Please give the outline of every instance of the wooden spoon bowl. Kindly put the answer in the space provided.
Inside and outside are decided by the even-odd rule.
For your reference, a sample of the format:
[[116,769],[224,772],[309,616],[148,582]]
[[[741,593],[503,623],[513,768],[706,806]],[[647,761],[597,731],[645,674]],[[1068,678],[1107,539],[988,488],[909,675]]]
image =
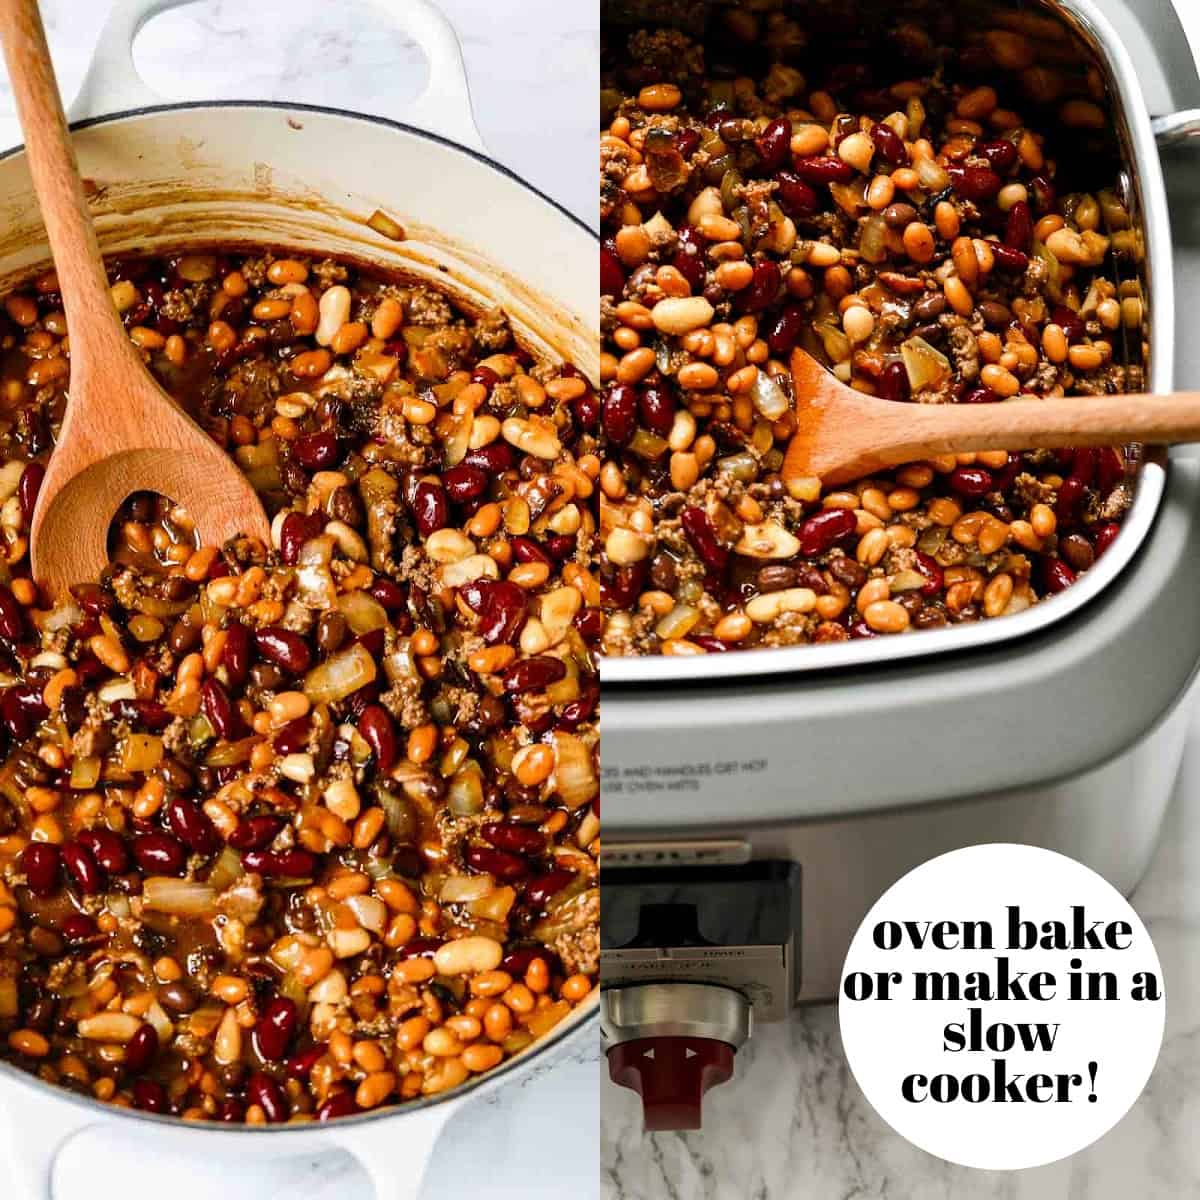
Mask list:
[[950,454],[986,451],[1117,445],[1125,443],[1169,444],[1200,441],[1200,394],[1049,397],[1020,397],[1002,402],[970,405],[905,403],[875,398],[843,384],[809,354],[797,348],[791,361],[798,426],[786,453],[781,475],[786,481],[815,476],[828,485],[846,483],[903,464]]
[[269,541],[269,524],[256,493],[234,463],[154,381],[128,337],[113,302],[58,93],[36,0],[0,0],[0,35],[26,141],[27,156],[52,251],[68,323],[71,366],[69,403],[31,521],[30,548],[33,576],[53,594],[73,584],[97,578],[106,565],[108,530],[119,505],[133,492],[159,492],[188,511],[204,544],[218,546],[242,534]]

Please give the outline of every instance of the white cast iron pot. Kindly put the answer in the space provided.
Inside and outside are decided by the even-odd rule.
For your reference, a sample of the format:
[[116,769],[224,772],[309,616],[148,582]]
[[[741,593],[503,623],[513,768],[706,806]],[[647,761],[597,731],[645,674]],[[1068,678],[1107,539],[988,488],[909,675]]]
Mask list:
[[[596,381],[598,374],[598,309],[595,235],[558,206],[485,156],[472,117],[459,46],[451,27],[426,0],[378,0],[429,57],[429,86],[405,113],[418,127],[333,110],[252,102],[165,105],[140,83],[130,55],[134,36],[150,17],[186,0],[118,0],[77,104],[75,142],[84,176],[94,184],[93,210],[105,252],[151,252],[182,243],[261,243],[363,258],[436,282],[470,308],[501,303],[529,345],[570,359]],[[543,1071],[554,1059],[596,1041],[594,998],[523,1054],[451,1094],[322,1125],[286,1125],[263,1129],[197,1125],[92,1103],[0,1061],[0,1147],[7,1141],[3,1200],[49,1200],[54,1160],[64,1144],[83,1130],[111,1122],[134,1123],[158,1146],[185,1156],[218,1153],[267,1159],[347,1149],[369,1170],[379,1200],[417,1197],[425,1165],[444,1122],[478,1096]],[[0,289],[49,264],[49,255],[22,152],[0,156]],[[406,241],[390,241],[365,223],[378,208],[405,227]]]

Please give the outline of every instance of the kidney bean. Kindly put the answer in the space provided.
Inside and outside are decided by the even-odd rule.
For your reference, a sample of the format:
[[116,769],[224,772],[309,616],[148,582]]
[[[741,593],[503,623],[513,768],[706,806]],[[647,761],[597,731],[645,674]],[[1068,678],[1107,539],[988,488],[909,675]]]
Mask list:
[[976,153],[987,159],[993,170],[1001,174],[1007,173],[1016,163],[1018,156],[1017,146],[1009,139],[996,139],[982,143],[977,148]]
[[1003,184],[1001,177],[990,168],[952,165],[947,168],[954,190],[965,199],[976,203],[990,200],[995,198]]
[[41,463],[31,462],[25,466],[18,484],[18,498],[23,518],[27,523],[31,520],[36,503],[45,475],[45,468]]
[[346,1089],[333,1094],[317,1109],[316,1116],[319,1123],[342,1117],[353,1115],[360,1111],[352,1093]]
[[1096,473],[1096,485],[1101,494],[1106,494],[1123,479],[1125,472],[1123,460],[1116,450],[1110,447],[1104,447],[1097,452]]
[[1044,215],[1053,211],[1057,202],[1057,190],[1049,178],[1042,173],[1030,180],[1028,190],[1038,211]]
[[1028,251],[1032,243],[1034,224],[1030,207],[1026,201],[1018,201],[1009,210],[1006,222],[1004,242],[1007,246],[1015,250]]
[[263,657],[281,669],[293,675],[298,675],[307,671],[311,664],[311,650],[304,638],[296,632],[277,626],[257,630],[255,637],[256,645],[259,652]]
[[167,1094],[162,1084],[155,1080],[142,1077],[135,1080],[132,1086],[133,1103],[137,1109],[156,1114],[165,1114],[168,1110]]
[[940,565],[928,554],[919,550],[915,552],[917,569],[919,573],[925,576],[928,582],[919,589],[922,596],[932,598],[938,596],[942,590],[944,582],[944,573]]
[[285,724],[276,734],[273,743],[278,754],[284,755],[301,752],[307,743],[311,726],[311,716],[305,715]]
[[1120,525],[1114,522],[1107,522],[1097,530],[1094,539],[1095,554],[1098,559],[1117,538],[1121,529]]
[[901,361],[889,363],[883,370],[877,382],[877,391],[882,398],[893,401],[902,402],[907,402],[911,400],[911,386],[907,370]]
[[1020,453],[1009,452],[1006,465],[998,471],[993,470],[993,490],[1003,493],[1010,487],[1023,469],[1023,463]]
[[600,284],[599,293],[621,299],[625,283],[625,274],[617,255],[603,246],[600,250]]
[[498,822],[480,827],[480,833],[491,845],[499,849],[522,855],[540,855],[546,851],[546,837],[535,828],[510,822]]
[[397,754],[397,741],[391,716],[385,708],[377,704],[372,704],[365,709],[358,721],[358,732],[370,747],[375,757],[377,772],[387,773],[395,763]]
[[1082,484],[1087,485],[1091,484],[1096,474],[1098,458],[1098,451],[1091,447],[1079,447],[1073,451],[1070,470],[1071,476],[1078,479]]
[[854,532],[857,526],[857,519],[853,510],[841,508],[829,508],[816,513],[807,518],[800,527],[798,536],[801,543],[801,552],[808,557],[816,557],[830,550],[838,541]]
[[819,208],[817,193],[798,173],[788,170],[780,170],[775,176],[777,187],[776,196],[781,207],[788,215],[795,219],[807,219],[815,215]]
[[605,392],[602,410],[602,421],[605,434],[615,444],[624,444],[631,439],[636,428],[637,416],[637,394],[632,386],[624,384],[614,384]]
[[21,606],[8,587],[0,584],[0,636],[12,642],[19,642],[23,635],[25,627],[24,615]]
[[575,873],[562,868],[556,868],[532,878],[525,884],[524,895],[527,902],[537,907],[543,907],[550,898],[562,889],[575,878]]
[[552,972],[560,965],[557,955],[542,947],[520,947],[510,952],[501,960],[501,969],[515,978],[522,978],[534,960],[539,959],[546,963],[548,969]]
[[706,243],[697,230],[689,225],[683,225],[677,229],[678,250],[672,259],[672,264],[687,280],[693,293],[700,294],[704,288],[706,273],[705,257]]
[[459,592],[465,602],[480,618],[478,632],[487,644],[511,643],[525,622],[527,600],[526,595],[520,587],[508,581],[494,581],[482,579],[466,584]]
[[518,563],[528,563],[533,562],[542,563],[548,566],[552,565],[553,560],[536,541],[531,538],[521,535],[514,535],[509,540],[514,556]]
[[30,737],[41,722],[49,713],[41,697],[41,690],[25,682],[8,687],[0,698],[0,721],[16,741],[23,741]]
[[407,592],[403,587],[392,580],[381,575],[376,577],[368,590],[368,594],[380,604],[390,616],[405,609],[407,605]]
[[441,477],[448,498],[455,503],[467,503],[481,496],[487,491],[489,484],[489,476],[482,468],[462,463],[444,471]]
[[77,840],[91,855],[98,865],[110,875],[123,875],[129,868],[129,856],[124,843],[118,835],[107,829],[92,829],[81,832]]
[[400,950],[401,957],[406,960],[416,958],[432,958],[438,948],[444,943],[442,939],[435,937],[418,936],[410,939]]
[[166,804],[166,819],[171,832],[193,852],[203,855],[214,855],[221,848],[221,841],[211,821],[197,804],[180,796],[172,796]]
[[479,384],[485,388],[485,393],[489,396],[501,377],[491,368],[479,363],[473,370],[471,374],[471,382]]
[[971,466],[958,466],[950,474],[947,481],[950,489],[960,495],[968,497],[976,497],[984,495],[995,488],[991,473],[984,468]]
[[320,535],[323,529],[323,520],[319,514],[304,514],[297,512],[290,512],[285,518],[280,527],[280,553],[282,561],[288,565],[294,565],[298,560],[299,553],[304,543]]
[[1066,335],[1070,343],[1080,341],[1086,337],[1086,324],[1076,312],[1064,305],[1055,305],[1051,311],[1051,321],[1061,327]]
[[668,386],[648,385],[641,390],[638,396],[638,411],[642,426],[664,438],[670,433],[676,412],[676,402]]
[[789,152],[791,137],[791,122],[782,117],[771,120],[763,129],[755,140],[755,144],[764,169],[768,171],[774,171],[785,163]]
[[571,402],[576,421],[582,430],[592,430],[596,428],[599,422],[601,413],[601,405],[595,392],[590,387]]
[[50,843],[40,842],[30,842],[21,853],[20,865],[31,891],[40,898],[45,898],[54,894],[58,889],[58,875],[61,858],[58,846]]
[[78,842],[71,842],[62,846],[60,852],[63,865],[70,876],[74,879],[83,895],[94,895],[103,890],[105,882],[104,874],[96,861],[85,847]]
[[465,852],[466,863],[475,870],[491,873],[497,880],[510,881],[522,878],[529,873],[529,865],[524,859],[510,852],[489,847],[469,846]]
[[299,1080],[303,1082],[308,1080],[315,1065],[328,1051],[326,1043],[319,1043],[301,1051],[290,1057],[285,1065],[285,1072],[289,1078]]
[[201,709],[218,736],[227,740],[235,740],[244,730],[244,723],[239,713],[222,684],[215,677],[209,677],[201,687]]
[[423,481],[417,484],[413,494],[412,507],[418,530],[422,537],[427,538],[433,533],[448,526],[448,506],[445,491],[439,486],[427,481]]
[[284,1123],[288,1115],[288,1107],[282,1090],[275,1080],[264,1072],[254,1072],[247,1083],[247,1099],[251,1105],[259,1105],[270,1124]]
[[558,721],[558,726],[567,731],[573,730],[590,718],[595,710],[598,699],[598,689],[593,687],[589,689],[576,700],[562,707]]
[[1071,533],[1059,539],[1058,546],[1058,551],[1062,558],[1066,560],[1070,567],[1077,572],[1085,571],[1092,566],[1095,560],[1095,551],[1090,541],[1082,533]]
[[753,313],[762,311],[774,302],[779,290],[781,279],[779,267],[773,259],[761,259],[754,264],[751,284],[736,294],[736,305],[742,313]]
[[236,829],[229,835],[228,844],[233,848],[239,850],[256,850],[265,848],[273,841],[283,827],[284,821],[266,814],[252,817],[242,817]]
[[316,873],[317,857],[308,851],[293,849],[284,851],[249,850],[242,855],[243,866],[248,870],[256,872],[268,878],[286,877],[291,878],[310,878]]
[[319,431],[296,438],[291,444],[294,455],[304,467],[313,471],[331,469],[338,461],[340,456],[337,438],[332,429],[324,429]]
[[1049,556],[1042,558],[1042,572],[1044,589],[1049,594],[1055,594],[1062,591],[1075,581],[1075,574],[1068,565],[1059,558]]
[[170,876],[183,876],[187,857],[183,846],[177,839],[165,833],[152,832],[140,834],[132,840],[131,846],[133,857],[143,871],[148,874],[158,874]]
[[483,470],[491,476],[498,476],[513,467],[515,460],[513,448],[506,442],[497,441],[469,452],[464,456],[463,463]]
[[286,997],[275,997],[267,1003],[252,1033],[252,1040],[255,1050],[263,1060],[271,1062],[282,1059],[296,1030],[298,1019],[296,1004]]
[[234,1096],[223,1101],[220,1110],[219,1119],[221,1123],[230,1124],[237,1124],[244,1123],[245,1117],[245,1104]]
[[159,1052],[159,1039],[155,1027],[145,1022],[125,1046],[124,1069],[131,1074],[139,1074],[149,1067]]
[[564,678],[567,672],[563,660],[549,656],[540,655],[520,660],[505,670],[501,678],[505,691],[515,694],[533,691],[543,691],[552,684]]
[[680,516],[682,527],[691,544],[710,571],[723,572],[728,564],[729,552],[718,542],[715,530],[705,511],[693,505],[682,510]]
[[1079,503],[1082,499],[1085,486],[1082,480],[1075,477],[1069,477],[1059,486],[1055,507],[1055,512],[1059,525],[1069,524],[1075,521]]
[[891,127],[881,123],[876,123],[872,128],[870,132],[871,139],[875,146],[877,153],[887,162],[892,165],[908,165],[910,157],[903,140]]
[[837,155],[827,156],[802,156],[794,159],[793,168],[803,181],[815,186],[850,182],[854,176],[854,169]]
[[222,651],[221,664],[224,668],[230,686],[236,689],[243,686],[249,674],[252,653],[250,635],[245,626],[235,622],[226,628],[226,638]]
[[65,916],[60,925],[61,934],[70,942],[78,944],[89,941],[98,936],[99,930],[96,921],[89,915],[82,913],[75,912]]
[[984,386],[969,389],[962,397],[960,402],[965,404],[988,403],[997,402],[998,396],[988,388]]
[[1023,273],[1029,265],[1029,257],[1024,252],[1000,243],[989,243],[997,268],[1014,273]]
[[788,304],[782,308],[771,324],[767,334],[768,346],[772,353],[779,356],[789,353],[793,348],[807,320],[805,309],[799,304]]

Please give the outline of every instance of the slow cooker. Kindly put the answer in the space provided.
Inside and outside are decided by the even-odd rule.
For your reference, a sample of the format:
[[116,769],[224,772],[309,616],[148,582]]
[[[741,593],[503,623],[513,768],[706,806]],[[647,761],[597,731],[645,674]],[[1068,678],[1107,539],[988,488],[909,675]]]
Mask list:
[[[421,49],[430,63],[427,89],[405,112],[411,125],[328,108],[257,102],[166,104],[140,82],[132,60],[132,42],[149,17],[187,0],[117,0],[72,116],[75,145],[104,252],[148,252],[189,243],[272,244],[363,258],[434,283],[470,309],[502,304],[528,343],[597,375],[595,234],[559,206],[486,156],[473,120],[459,45],[452,28],[428,0],[378,0]],[[555,1059],[595,1040],[595,995],[523,1053],[458,1090],[335,1122],[271,1126],[205,1126],[100,1103],[48,1084],[6,1062],[0,1062],[0,1135],[6,1168],[0,1193],[15,1200],[44,1200],[52,1194],[53,1165],[62,1146],[85,1130],[118,1123],[181,1157],[214,1153],[266,1159],[349,1150],[365,1167],[380,1197],[418,1196],[426,1163],[447,1120],[472,1100],[533,1081]],[[22,151],[0,154],[0,287],[44,269],[50,258]],[[404,241],[388,237],[389,223],[371,220],[377,209],[403,226]]]
[[[1060,851],[1085,863],[1128,893],[1149,864],[1180,760],[1200,648],[1200,618],[1189,598],[1200,580],[1200,460],[1188,450],[1150,458],[1115,555],[1066,592],[1012,618],[891,639],[680,658],[609,659],[604,663],[603,788],[605,811],[602,1026],[612,1079],[642,1094],[648,1128],[696,1128],[704,1090],[732,1076],[736,1051],[760,1021],[784,1019],[792,1006],[833,998],[849,939],[873,902],[895,879],[934,855],[969,844],[1016,840]],[[1176,272],[1195,286],[1197,171],[1186,143],[1200,131],[1200,112],[1179,111],[1196,92],[1195,66],[1168,0],[1094,4],[1087,0],[1041,0],[1014,6],[1064,23],[1105,77],[1148,250],[1149,382],[1159,392],[1200,380],[1200,355],[1183,304],[1176,346]],[[646,19],[662,6],[617,2],[615,19]],[[1173,245],[1163,162],[1181,220]]]

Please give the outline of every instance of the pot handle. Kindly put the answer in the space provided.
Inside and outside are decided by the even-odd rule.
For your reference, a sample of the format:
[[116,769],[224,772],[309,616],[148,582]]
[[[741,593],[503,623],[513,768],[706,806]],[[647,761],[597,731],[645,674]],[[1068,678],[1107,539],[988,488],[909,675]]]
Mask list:
[[43,1096],[40,1088],[20,1086],[6,1081],[3,1100],[0,1104],[0,1144],[4,1149],[5,1161],[0,1162],[0,1174],[8,1184],[3,1193],[6,1200],[53,1200],[53,1173],[56,1160],[66,1144],[85,1131],[102,1122],[103,1117],[87,1110],[75,1101]]
[[329,1140],[348,1152],[363,1166],[371,1180],[376,1200],[416,1200],[420,1197],[426,1169],[442,1129],[461,1102],[448,1101],[407,1113],[398,1113],[393,1117],[358,1123],[333,1121],[326,1128]]
[[[374,0],[375,5],[391,18],[421,49],[428,60],[428,81],[422,94],[408,103],[405,111],[394,116],[474,150],[485,149],[474,120],[460,45],[452,25],[430,0]],[[138,73],[131,50],[141,28],[154,17],[193,0],[117,0],[101,34],[79,95],[69,112],[71,121],[163,104],[164,99],[145,84]]]
[[1159,117],[1152,118],[1151,124],[1158,145],[1165,149],[1186,145],[1200,138],[1200,108],[1182,111]]

